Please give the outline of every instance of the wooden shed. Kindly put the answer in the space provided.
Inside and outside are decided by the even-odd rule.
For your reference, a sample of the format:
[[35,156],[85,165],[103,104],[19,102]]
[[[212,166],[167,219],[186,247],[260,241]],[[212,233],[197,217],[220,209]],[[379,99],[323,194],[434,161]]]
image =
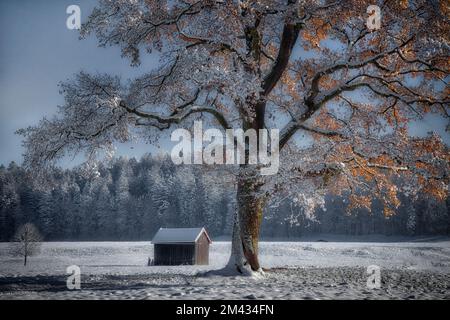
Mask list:
[[180,265],[184,264],[193,265],[205,265],[209,264],[209,246],[212,242],[209,236],[204,228],[160,228],[154,237],[152,243],[154,246],[154,265]]

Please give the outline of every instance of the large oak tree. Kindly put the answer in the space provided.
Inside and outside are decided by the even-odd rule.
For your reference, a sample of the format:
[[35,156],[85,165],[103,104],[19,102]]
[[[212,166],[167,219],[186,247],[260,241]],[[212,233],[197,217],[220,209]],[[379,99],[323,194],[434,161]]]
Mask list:
[[113,75],[93,75],[83,72],[61,85],[65,103],[54,118],[44,119],[36,126],[21,130],[26,148],[25,161],[31,168],[44,167],[69,153],[86,151],[91,154],[118,141],[127,141],[137,134],[152,140],[162,132],[180,127],[191,128],[193,120],[200,118],[224,129],[234,128],[249,129],[280,128],[281,168],[279,174],[271,177],[261,176],[257,166],[242,165],[235,169],[238,206],[236,214],[230,265],[241,272],[262,270],[258,259],[258,237],[264,208],[273,193],[280,191],[292,196],[308,211],[319,205],[325,192],[350,193],[349,208],[370,208],[375,198],[383,204],[386,216],[392,215],[400,204],[397,195],[400,190],[412,196],[423,190],[440,200],[447,198],[449,151],[437,135],[420,139],[409,136],[408,124],[430,112],[449,118],[448,78],[449,74],[449,10],[447,1],[375,1],[381,10],[381,29],[367,30],[367,7],[374,1],[276,0],[173,0],[102,0],[82,28],[82,37],[95,33],[101,46],[120,46],[123,55],[137,68],[144,52],[157,52],[161,61],[141,76],[126,82]]

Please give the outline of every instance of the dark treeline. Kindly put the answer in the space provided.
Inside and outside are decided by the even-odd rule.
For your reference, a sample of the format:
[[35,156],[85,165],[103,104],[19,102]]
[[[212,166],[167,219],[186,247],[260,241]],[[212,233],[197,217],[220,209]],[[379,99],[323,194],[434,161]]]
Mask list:
[[[160,227],[176,227],[205,226],[212,236],[230,235],[232,230],[232,219],[235,208],[235,190],[233,184],[228,182],[223,172],[205,171],[199,166],[175,166],[170,159],[145,156],[140,160],[117,158],[93,168],[82,166],[69,170],[53,169],[47,174],[48,183],[36,182],[24,168],[12,162],[8,167],[0,166],[0,241],[9,241],[20,224],[33,222],[48,240],[149,240]],[[308,219],[289,198],[276,207],[269,205],[262,228],[262,236],[289,238],[314,233],[325,233],[358,235],[375,234],[397,235],[450,234],[449,201],[440,204],[425,196],[413,203],[404,197],[396,215],[389,218],[383,217],[382,208],[374,204],[371,211],[362,210],[348,214],[345,209],[347,199],[328,196],[323,209],[316,210],[315,220]]]

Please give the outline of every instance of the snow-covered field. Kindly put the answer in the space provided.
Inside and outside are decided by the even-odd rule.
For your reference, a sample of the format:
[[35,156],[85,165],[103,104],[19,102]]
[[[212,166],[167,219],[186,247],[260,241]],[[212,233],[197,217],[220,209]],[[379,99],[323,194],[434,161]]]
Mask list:
[[[44,243],[40,255],[29,258],[29,266],[23,267],[21,259],[11,256],[8,243],[0,243],[0,299],[40,298],[45,299],[104,299],[113,298],[136,299],[242,299],[324,299],[329,298],[349,299],[377,298],[420,299],[433,298],[450,299],[450,240],[428,242],[261,242],[260,247],[260,258],[262,265],[271,269],[262,280],[245,277],[229,277],[205,275],[205,271],[220,269],[226,264],[230,250],[230,242],[214,242],[210,249],[210,266],[147,266],[148,257],[153,257],[153,246],[148,242],[60,242]],[[82,275],[82,288],[78,291],[69,291],[66,287],[66,268],[71,265],[80,266]],[[379,289],[368,289],[366,269],[370,265],[380,266],[382,283]]]

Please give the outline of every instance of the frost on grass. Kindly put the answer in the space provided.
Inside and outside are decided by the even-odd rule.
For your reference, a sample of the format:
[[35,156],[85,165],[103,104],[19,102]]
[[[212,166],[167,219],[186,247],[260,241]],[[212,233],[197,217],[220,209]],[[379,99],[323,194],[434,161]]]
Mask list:
[[[247,277],[225,272],[231,269],[224,269],[228,261],[230,242],[214,242],[210,250],[210,266],[146,266],[147,258],[152,255],[152,246],[147,242],[63,242],[43,243],[42,251],[27,268],[23,267],[22,260],[9,254],[8,247],[12,244],[0,243],[0,299],[231,299],[426,299],[430,298],[449,299],[450,281],[450,241],[435,242],[352,242],[261,242],[261,262],[270,267],[263,273],[255,273]],[[66,285],[66,267],[74,264],[81,267],[82,291],[68,291]],[[379,290],[369,290],[366,285],[367,279],[366,269],[370,265],[377,265],[381,267],[382,285]]]

